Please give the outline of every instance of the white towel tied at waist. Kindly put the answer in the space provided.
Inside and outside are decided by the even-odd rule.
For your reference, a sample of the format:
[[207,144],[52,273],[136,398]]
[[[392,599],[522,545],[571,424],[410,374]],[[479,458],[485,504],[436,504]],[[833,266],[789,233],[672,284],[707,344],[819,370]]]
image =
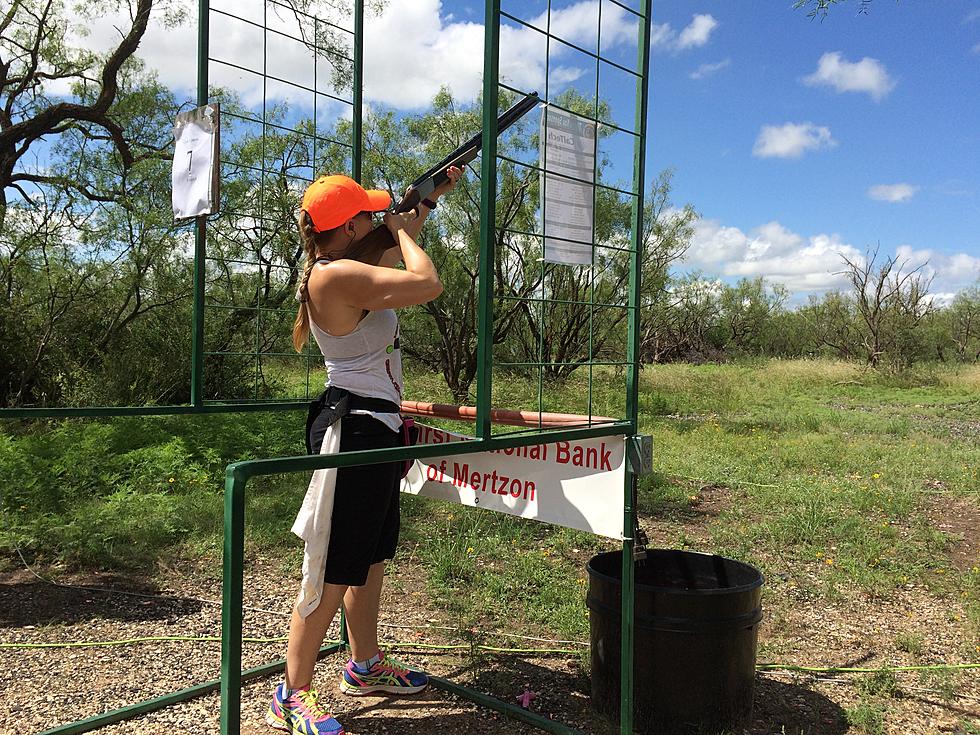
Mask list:
[[[297,611],[303,619],[317,608],[322,598],[327,554],[329,543],[337,474],[337,468],[316,469],[311,480],[301,508],[292,527],[291,531],[305,542],[301,587],[296,604]],[[338,420],[327,428],[320,449],[320,455],[339,453],[342,422]]]

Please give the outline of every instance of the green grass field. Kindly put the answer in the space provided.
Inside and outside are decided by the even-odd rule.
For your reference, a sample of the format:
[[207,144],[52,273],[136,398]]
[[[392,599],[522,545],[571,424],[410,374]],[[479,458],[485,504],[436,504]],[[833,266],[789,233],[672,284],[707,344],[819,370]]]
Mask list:
[[[980,367],[928,367],[900,376],[877,374],[843,362],[773,361],[723,365],[647,367],[641,377],[641,429],[655,438],[655,472],[641,481],[640,512],[655,544],[717,552],[758,565],[767,579],[765,603],[775,627],[792,612],[780,596],[803,588],[815,605],[832,605],[855,594],[881,600],[913,588],[948,606],[945,620],[961,641],[949,658],[980,661],[980,563],[976,521],[980,499]],[[151,575],[156,561],[173,557],[220,558],[224,465],[240,459],[302,453],[301,416],[290,413],[6,423],[0,434],[0,474],[9,479],[4,494],[5,522],[0,539],[8,565],[16,565],[14,545],[45,566],[140,569]],[[411,497],[404,502],[402,557],[423,562],[431,598],[460,622],[494,628],[495,621],[522,632],[581,639],[589,633],[584,605],[585,563],[596,551],[614,546],[586,534]],[[250,485],[247,534],[250,553],[277,552],[289,569],[298,564],[300,548],[288,530],[305,488],[305,477],[264,477]],[[546,408],[579,411],[589,404],[586,372],[561,385],[543,387]],[[594,413],[618,415],[624,377],[611,371],[595,374],[591,394]],[[506,407],[535,405],[538,387],[512,376],[496,376],[496,393]],[[410,398],[448,400],[438,375],[409,375]],[[922,632],[896,630],[895,648],[913,657],[921,655]],[[881,699],[863,695],[852,716],[874,723]],[[789,650],[776,635],[763,645],[760,657],[778,657]]]
[[[885,590],[913,579],[944,589],[955,587],[976,591],[977,573],[954,568],[947,553],[951,538],[935,529],[928,510],[955,498],[980,501],[980,368],[927,368],[913,375],[881,376],[842,362],[775,361],[733,365],[667,365],[644,369],[641,381],[641,431],[654,435],[656,472],[641,481],[640,511],[678,527],[672,543],[683,547],[685,522],[702,502],[699,488],[723,488],[738,498],[708,524],[711,550],[758,563],[771,554],[803,564],[822,558],[825,582]],[[207,554],[219,547],[223,466],[241,459],[303,453],[299,415],[286,413],[6,423],[0,436],[0,473],[13,480],[6,488],[4,546],[15,544],[43,560],[100,568],[144,566],[162,554]],[[545,591],[537,604],[526,600],[529,619],[555,620],[551,599],[565,599],[582,569],[561,569],[563,549],[595,549],[600,543],[586,535],[414,499],[407,503],[407,539],[427,539],[425,552],[434,562],[434,587],[466,579],[491,599],[506,600],[492,571],[478,565],[466,574],[467,560],[504,546],[518,549],[498,573]],[[260,547],[296,546],[287,530],[305,481],[295,476],[257,480],[252,495],[250,542]],[[586,409],[588,375],[583,370],[566,385],[545,387],[545,407],[574,411]],[[593,412],[616,414],[623,378],[611,372],[593,376]],[[538,385],[512,377],[497,379],[497,392],[512,407],[534,405]],[[437,375],[410,376],[410,397],[449,400]],[[533,546],[542,560],[522,558],[522,552]]]

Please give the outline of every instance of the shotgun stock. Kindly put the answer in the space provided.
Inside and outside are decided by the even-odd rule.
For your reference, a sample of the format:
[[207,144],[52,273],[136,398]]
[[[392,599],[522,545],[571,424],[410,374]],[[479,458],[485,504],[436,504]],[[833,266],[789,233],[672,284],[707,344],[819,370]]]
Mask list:
[[[396,213],[403,213],[415,208],[439,186],[447,180],[446,170],[452,166],[462,166],[471,162],[478,156],[482,148],[483,135],[482,130],[452,152],[441,161],[424,173],[411,184],[402,198],[394,207],[392,211]],[[397,245],[386,225],[381,224],[354,246],[345,256],[368,264],[377,265],[386,251]],[[536,92],[532,92],[500,115],[497,120],[498,135],[514,124],[538,104],[540,100]]]

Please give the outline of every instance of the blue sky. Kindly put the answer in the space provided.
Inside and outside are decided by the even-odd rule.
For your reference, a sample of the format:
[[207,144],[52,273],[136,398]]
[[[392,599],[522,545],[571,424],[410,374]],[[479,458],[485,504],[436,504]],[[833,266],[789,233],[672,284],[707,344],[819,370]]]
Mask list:
[[[702,215],[685,267],[729,280],[760,275],[789,287],[797,300],[842,285],[840,253],[856,259],[878,243],[884,255],[897,254],[915,264],[928,260],[935,278],[933,289],[943,301],[980,280],[980,0],[874,0],[867,15],[858,14],[859,0],[842,3],[821,22],[792,9],[792,0],[740,3],[727,0],[656,0],[653,18],[648,178],[665,167],[674,168],[674,203],[693,205]],[[392,108],[406,115],[423,111],[441,85],[448,85],[460,100],[473,101],[481,88],[484,3],[470,0],[389,0],[382,16],[367,20],[365,98],[369,106]],[[169,85],[189,89],[196,78],[194,4],[187,0],[191,21],[175,31],[149,33],[139,51]],[[500,73],[521,89],[544,89],[544,68],[541,35],[510,23],[505,31]],[[552,0],[552,32],[580,45],[594,44],[599,0]],[[630,16],[608,0],[602,0],[603,55],[629,60],[636,55]],[[257,53],[255,33],[243,26],[213,21],[212,47],[249,66]],[[568,84],[586,90],[595,85],[588,58],[570,50],[552,57],[552,90]],[[544,25],[547,0],[502,0],[502,8]],[[623,103],[623,84],[611,80],[601,93],[613,99],[617,122],[632,117]],[[247,16],[251,5],[261,18],[260,0],[211,0]],[[270,55],[284,69],[299,69],[305,61],[289,62],[293,51],[283,47]],[[108,19],[86,41],[94,45],[116,33]],[[245,78],[239,82],[244,97],[255,99],[260,87]]]
[[[725,228],[735,228],[749,238],[778,239],[773,222],[804,241],[784,252],[797,255],[816,237],[861,251],[880,242],[882,253],[904,253],[917,262],[929,257],[937,271],[934,290],[948,293],[973,284],[980,275],[980,2],[949,0],[939,3],[874,1],[868,15],[858,15],[855,1],[838,7],[822,21],[788,10],[789,3],[674,2],[661,0],[655,4],[655,22],[679,28],[689,23],[694,10],[718,21],[705,45],[683,51],[663,49],[653,55],[651,120],[648,133],[652,168],[675,167],[675,200],[694,203],[705,219],[695,260],[707,270],[716,263],[729,273],[755,273],[736,243],[725,262],[712,258],[708,248],[723,250]],[[774,128],[769,146],[757,145],[764,127]],[[728,231],[728,240],[738,239],[738,232]],[[814,255],[813,266],[825,259]]]

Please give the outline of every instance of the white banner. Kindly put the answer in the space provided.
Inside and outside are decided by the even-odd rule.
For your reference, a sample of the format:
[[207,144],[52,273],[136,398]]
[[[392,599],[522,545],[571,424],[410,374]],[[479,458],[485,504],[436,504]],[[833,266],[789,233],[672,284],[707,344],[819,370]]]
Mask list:
[[[621,435],[573,441],[561,442],[417,460],[402,483],[403,492],[533,519],[621,540],[623,527],[625,467],[625,437]],[[465,440],[469,437],[419,424],[419,444],[437,444]]]
[[540,177],[541,205],[544,240],[544,261],[567,264],[591,265],[593,261],[592,246],[594,238],[594,191],[596,128],[593,122],[556,108],[546,107],[541,116],[540,151],[543,172]]

